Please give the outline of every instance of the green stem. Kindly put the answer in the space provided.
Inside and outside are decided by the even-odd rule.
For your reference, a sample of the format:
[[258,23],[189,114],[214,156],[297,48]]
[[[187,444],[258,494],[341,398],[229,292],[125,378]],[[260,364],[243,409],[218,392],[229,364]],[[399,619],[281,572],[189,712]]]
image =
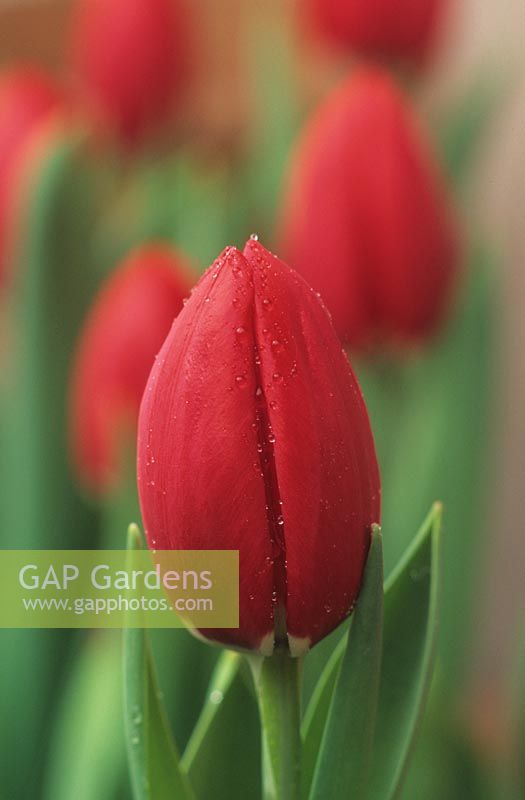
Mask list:
[[300,720],[300,677],[301,663],[300,659],[291,658],[287,652],[276,652],[272,657],[251,661],[255,682],[260,713],[262,734],[263,784],[263,800],[300,800],[301,757]]

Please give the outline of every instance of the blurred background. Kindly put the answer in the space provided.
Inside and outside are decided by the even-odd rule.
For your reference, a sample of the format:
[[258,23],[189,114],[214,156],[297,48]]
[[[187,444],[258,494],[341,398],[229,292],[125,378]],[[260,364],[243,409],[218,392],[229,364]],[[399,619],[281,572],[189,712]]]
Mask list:
[[[494,262],[495,351],[492,376],[493,410],[489,438],[488,475],[483,512],[484,546],[475,587],[473,629],[463,658],[467,678],[460,702],[476,749],[491,761],[508,752],[512,709],[509,699],[516,661],[516,643],[524,632],[525,584],[525,537],[523,533],[525,461],[525,315],[522,308],[525,295],[525,230],[522,217],[525,204],[525,6],[522,0],[450,0],[433,61],[411,89],[414,102],[431,129],[439,129],[440,122],[466,107],[477,93],[489,95],[472,151],[472,160],[460,190],[462,219],[474,238],[481,232]],[[198,53],[178,113],[176,130],[170,130],[160,148],[164,152],[191,141],[199,165],[193,186],[193,210],[201,209],[205,218],[179,228],[173,238],[202,269],[226,243],[222,234],[239,238],[237,245],[254,229],[271,234],[280,177],[301,118],[313,108],[347,70],[349,61],[303,40],[293,22],[298,3],[287,0],[192,0],[193,28]],[[0,71],[19,62],[33,62],[45,68],[67,87],[70,82],[67,43],[74,3],[67,0],[1,0],[0,5]],[[228,180],[265,125],[280,142],[273,165],[246,210],[224,226],[219,211],[238,205],[239,182]],[[290,110],[288,86],[280,86],[276,74],[285,60],[292,74],[296,108]],[[105,257],[122,256],[130,238],[123,234],[121,243],[116,236]],[[224,203],[208,209],[205,197],[213,186],[225,195]],[[135,225],[136,219],[126,217],[126,202],[121,202],[115,229]],[[153,173],[154,192],[169,193],[170,189]],[[108,150],[102,157],[112,164],[121,157]],[[148,171],[149,157],[140,155],[141,169]],[[208,224],[213,230],[202,237],[199,231]],[[267,37],[266,49],[260,44],[262,35]],[[252,56],[259,66],[251,70]]]

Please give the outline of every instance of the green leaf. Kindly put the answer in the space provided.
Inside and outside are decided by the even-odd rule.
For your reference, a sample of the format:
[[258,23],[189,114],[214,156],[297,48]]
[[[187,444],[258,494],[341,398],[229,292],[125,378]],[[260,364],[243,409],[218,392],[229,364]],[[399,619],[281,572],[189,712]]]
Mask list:
[[[436,498],[443,502],[450,534],[443,542],[443,582],[439,680],[443,687],[443,700],[455,705],[463,690],[468,662],[465,654],[469,644],[475,610],[474,601],[478,573],[486,542],[487,455],[492,439],[495,351],[493,308],[495,292],[491,272],[491,259],[479,247],[473,254],[454,316],[441,339],[421,358],[413,361],[407,377],[404,407],[398,410],[395,438],[402,446],[393,446],[388,454],[388,470],[383,469],[382,525],[385,531],[385,570],[387,574],[404,553],[420,521]],[[385,402],[389,402],[389,393],[384,390]]]
[[392,800],[399,797],[428,696],[434,667],[437,644],[440,578],[440,561],[439,552],[442,510],[440,504],[436,504],[417,538],[391,577],[385,597],[385,627],[377,724],[370,780],[369,800]]
[[121,638],[113,631],[90,632],[75,660],[57,710],[43,796],[47,800],[113,800],[125,776],[125,745],[122,724],[122,695],[121,691],[122,671]]
[[[445,118],[445,124],[439,132],[439,144],[444,164],[455,183],[460,183],[466,177],[478,151],[479,146],[492,118],[495,117],[502,95],[500,79],[494,80],[493,76],[485,74],[477,80],[457,102]],[[436,128],[440,128],[440,120],[436,120]],[[445,116],[441,113],[441,119]]]
[[[0,533],[1,547],[38,548],[92,547],[97,527],[95,516],[80,497],[71,475],[66,421],[71,358],[77,333],[95,285],[89,245],[95,217],[95,200],[90,169],[81,140],[56,131],[39,144],[38,159],[31,174],[31,191],[18,217],[17,250],[13,260],[13,291],[9,303],[10,358],[1,367],[7,384],[2,410],[4,417],[1,456],[4,461]],[[56,630],[1,630],[0,635],[0,717],[11,722],[0,735],[2,752],[8,748],[11,756],[6,760],[3,794],[10,797],[37,796],[41,786],[55,688],[64,681],[70,633]],[[15,685],[25,686],[22,693],[12,691]]]
[[302,750],[302,798],[308,798],[320,747],[337,676],[347,644],[346,634],[338,643],[327,662],[318,680],[303,718],[301,729],[301,733],[303,745]]
[[[141,629],[125,629],[124,634],[124,700],[125,726],[132,786],[135,800],[195,800],[189,780],[181,770],[177,749],[172,737],[157,681],[147,633]],[[133,562],[133,552],[141,548],[141,537],[137,526],[131,524],[128,534],[128,550],[130,554],[130,567]]]
[[225,696],[230,689],[233,682],[237,676],[241,665],[241,654],[226,649],[219,658],[211,679],[205,702],[199,718],[184,752],[181,764],[185,771],[189,772],[199,754],[201,748],[205,747],[207,738],[210,736],[218,716],[220,708]]
[[[373,787],[390,782],[393,787],[403,776],[425,702],[434,663],[439,577],[439,539],[441,519],[441,507],[435,505],[414,540],[397,566],[385,582],[384,650],[382,663],[377,726],[374,746],[371,779]],[[346,636],[336,647],[318,682],[304,717],[302,727],[303,749],[303,797],[307,797],[315,756],[319,749],[338,672],[347,644]],[[385,800],[382,794],[371,793],[370,800]],[[392,747],[390,755],[384,753],[388,746]],[[396,675],[394,687],[393,673],[401,665]],[[396,719],[396,712],[403,716]]]
[[259,715],[253,692],[253,683],[244,659],[236,653],[225,651],[220,657],[206,693],[205,703],[180,764],[188,774],[197,797],[201,800],[206,800],[211,796],[216,800],[230,800],[234,798],[249,798],[253,800],[261,800],[260,726]]
[[311,800],[345,800],[350,796],[358,800],[365,797],[366,788],[371,758],[380,679],[383,626],[383,566],[381,532],[376,525],[373,531],[363,584],[333,694],[314,775],[310,796]]

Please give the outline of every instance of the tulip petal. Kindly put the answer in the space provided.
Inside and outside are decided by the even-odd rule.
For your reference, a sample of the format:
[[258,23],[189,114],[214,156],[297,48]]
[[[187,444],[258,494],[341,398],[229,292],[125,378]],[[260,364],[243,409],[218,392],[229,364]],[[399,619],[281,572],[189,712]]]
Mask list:
[[322,293],[341,339],[353,349],[416,343],[431,336],[445,317],[454,285],[458,266],[458,236],[441,175],[429,147],[425,143],[407,101],[389,75],[378,69],[360,68],[328,97],[307,127],[294,157],[282,229],[283,248],[288,262],[302,273],[307,282]]
[[103,287],[91,310],[83,330],[77,352],[71,390],[71,432],[73,455],[80,476],[90,487],[109,492],[122,477],[120,438],[131,428],[134,438],[140,401],[155,357],[167,334],[174,318],[182,308],[184,298],[190,291],[192,280],[183,257],[161,245],[140,248],[133,252],[112,275]]
[[285,537],[287,590],[286,621],[289,639],[314,644],[339,624],[351,611],[359,590],[370,539],[371,526],[380,517],[380,482],[372,435],[362,394],[322,303],[302,278],[255,241],[250,240],[243,253],[253,267],[257,331],[263,380],[262,387],[275,440],[274,450]]
[[269,650],[273,649],[273,567],[266,506],[265,485],[262,478],[255,412],[255,402],[258,383],[255,367],[255,345],[253,321],[253,289],[247,263],[238,251],[229,247],[201,279],[187,304],[175,322],[152,371],[141,409],[139,427],[139,489],[145,525],[150,547],[166,549],[238,549],[240,562],[240,626],[238,630],[202,631],[205,635],[231,645],[259,649],[264,638]]

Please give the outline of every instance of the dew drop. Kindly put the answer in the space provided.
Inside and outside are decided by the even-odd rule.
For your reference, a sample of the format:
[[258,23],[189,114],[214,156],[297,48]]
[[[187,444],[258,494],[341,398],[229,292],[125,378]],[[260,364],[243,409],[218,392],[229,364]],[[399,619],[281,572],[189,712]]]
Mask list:
[[223,692],[220,692],[222,691],[216,689],[211,692],[209,697],[210,701],[213,705],[218,705],[223,701],[224,697]]
[[237,336],[242,337],[246,332],[244,327],[240,326],[238,328],[237,326],[236,332]]
[[258,234],[254,233],[253,232],[250,236],[250,240],[254,241],[258,241],[259,239],[259,238]]
[[247,380],[245,375],[240,375],[236,376],[235,380],[237,387],[242,388],[246,386]]

